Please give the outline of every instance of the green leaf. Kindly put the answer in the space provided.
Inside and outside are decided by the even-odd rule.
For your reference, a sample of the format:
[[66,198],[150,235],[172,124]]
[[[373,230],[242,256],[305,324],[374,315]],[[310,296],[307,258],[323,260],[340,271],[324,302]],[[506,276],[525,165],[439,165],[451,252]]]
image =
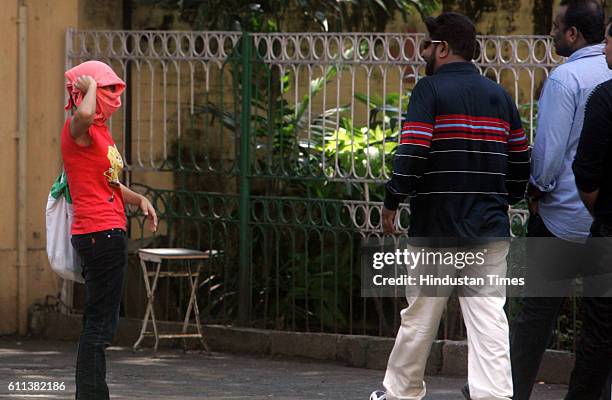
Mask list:
[[383,9],[384,12],[388,15],[390,15],[389,11],[383,0],[374,0],[374,1],[379,7]]
[[395,141],[386,141],[383,147],[385,155],[386,154],[390,154],[394,153],[398,145],[399,144]]
[[440,4],[439,0],[396,0],[396,4],[397,4],[399,8],[407,12],[410,7],[414,7],[418,12],[423,20],[427,17],[430,16],[440,9]]
[[370,94],[369,98],[366,94],[362,93],[355,93],[354,96],[359,101],[368,105],[372,108],[378,107],[382,107],[384,102],[383,103],[383,99],[379,96],[371,94]]
[[407,100],[406,96],[402,96],[398,93],[391,93],[386,96],[385,101],[386,105],[399,106],[400,97],[405,106],[407,104]]
[[384,137],[384,133],[381,126],[379,125],[377,125],[373,131],[371,131],[373,134],[373,139],[377,141],[382,141]]

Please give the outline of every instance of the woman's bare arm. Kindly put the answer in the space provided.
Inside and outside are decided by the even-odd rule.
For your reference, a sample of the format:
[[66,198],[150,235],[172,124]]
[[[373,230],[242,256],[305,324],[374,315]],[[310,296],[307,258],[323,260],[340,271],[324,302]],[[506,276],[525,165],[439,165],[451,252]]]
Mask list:
[[120,184],[124,201],[129,204],[137,206],[140,208],[144,215],[144,216],[148,218],[150,222],[151,229],[154,233],[157,228],[157,216],[155,210],[149,200],[144,196],[133,191],[122,184]]
[[70,131],[71,135],[77,143],[82,146],[89,146],[91,143],[91,139],[88,133],[89,127],[93,124],[96,112],[96,99],[97,83],[92,77],[85,75],[77,78],[74,87],[84,93],[84,97],[73,116],[70,125]]

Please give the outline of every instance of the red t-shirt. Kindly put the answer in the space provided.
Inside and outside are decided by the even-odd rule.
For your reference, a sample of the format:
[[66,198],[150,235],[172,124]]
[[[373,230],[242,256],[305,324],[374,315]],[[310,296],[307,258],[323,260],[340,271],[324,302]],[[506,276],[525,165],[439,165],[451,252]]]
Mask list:
[[61,148],[65,174],[67,178],[72,199],[74,216],[71,230],[71,234],[82,234],[96,232],[115,228],[126,229],[126,219],[122,194],[119,184],[119,176],[123,167],[123,162],[120,154],[106,125],[93,125],[88,129],[92,142],[88,147],[79,146],[70,135],[70,118],[68,118],[63,128],[61,136]]

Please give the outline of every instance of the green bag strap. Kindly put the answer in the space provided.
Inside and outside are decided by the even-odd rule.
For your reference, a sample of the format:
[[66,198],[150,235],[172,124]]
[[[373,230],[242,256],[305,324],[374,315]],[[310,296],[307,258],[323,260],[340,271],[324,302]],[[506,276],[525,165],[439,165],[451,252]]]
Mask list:
[[67,180],[64,171],[56,178],[51,188],[50,194],[54,199],[58,199],[61,195],[65,195],[66,201],[70,204],[72,204],[72,200]]

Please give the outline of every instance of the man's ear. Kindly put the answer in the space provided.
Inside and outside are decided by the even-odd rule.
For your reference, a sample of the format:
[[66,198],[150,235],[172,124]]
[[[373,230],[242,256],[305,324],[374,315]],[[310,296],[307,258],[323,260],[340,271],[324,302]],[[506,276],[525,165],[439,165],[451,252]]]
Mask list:
[[580,34],[576,27],[573,26],[569,28],[567,32],[569,32],[570,36],[570,39],[574,42],[576,42],[579,38],[579,34]]
[[449,42],[443,41],[438,48],[439,48],[439,56],[443,58],[448,56],[452,54],[451,50],[448,43]]

